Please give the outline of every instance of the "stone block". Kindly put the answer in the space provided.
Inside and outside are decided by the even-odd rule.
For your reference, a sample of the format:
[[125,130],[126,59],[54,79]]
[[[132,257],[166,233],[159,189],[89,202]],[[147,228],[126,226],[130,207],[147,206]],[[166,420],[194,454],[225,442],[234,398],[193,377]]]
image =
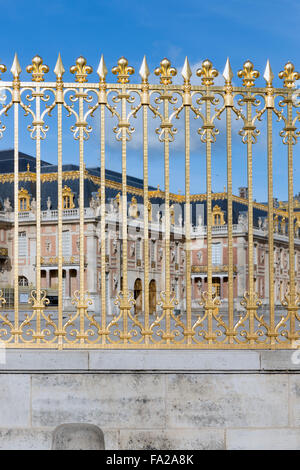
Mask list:
[[146,422],[149,428],[165,428],[165,384],[163,375],[153,374],[142,375],[138,374],[57,374],[46,375],[38,374],[32,376],[32,418],[33,426],[43,427],[48,426],[56,426],[60,424],[73,422],[97,424],[101,429],[118,429],[122,427],[131,428],[143,428]]
[[207,428],[205,429],[185,429],[157,431],[151,430],[143,430],[139,431],[127,430],[121,430],[120,435],[120,449],[125,450],[224,450],[225,448],[224,430]]
[[25,428],[20,428],[16,429],[12,428],[6,429],[0,429],[0,450],[50,450],[51,446],[52,434],[50,430],[41,429]]
[[208,426],[223,427],[235,427],[288,426],[288,376],[276,374],[268,375],[250,374],[168,374],[166,381],[167,428],[199,428]]
[[233,370],[259,370],[260,366],[260,361],[259,352],[255,351],[222,351],[170,350],[161,350],[113,350],[89,351],[89,367],[91,371],[104,370],[130,370],[153,371],[199,371],[222,370],[230,371]]
[[67,423],[59,426],[53,431],[52,450],[103,450],[105,449],[103,432],[99,427],[91,424],[75,423]]
[[284,428],[270,429],[266,428],[264,429],[228,429],[226,432],[226,446],[227,450],[300,450],[300,428]]
[[0,427],[26,427],[30,425],[30,381],[31,379],[29,375],[17,374],[0,374]]
[[260,352],[261,362],[261,370],[279,371],[300,370],[300,350],[282,350],[270,351],[266,350]]
[[6,350],[6,360],[5,364],[0,364],[0,371],[71,371],[88,370],[88,351],[78,351],[38,350]]

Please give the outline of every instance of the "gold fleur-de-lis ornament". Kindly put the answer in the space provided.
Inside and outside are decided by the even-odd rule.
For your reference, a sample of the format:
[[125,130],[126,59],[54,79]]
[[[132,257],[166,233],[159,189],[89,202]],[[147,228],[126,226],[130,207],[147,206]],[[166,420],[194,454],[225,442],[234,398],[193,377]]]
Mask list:
[[82,56],[81,56],[76,59],[76,65],[74,65],[70,67],[70,71],[71,73],[76,75],[75,81],[78,82],[82,83],[87,82],[87,74],[91,74],[93,70],[92,67],[87,65],[87,63],[86,59]]
[[134,72],[134,68],[130,66],[128,66],[128,61],[125,57],[121,57],[118,61],[118,65],[112,68],[112,72],[114,75],[118,75],[118,82],[124,84],[129,82],[129,75],[132,75]]
[[[5,65],[4,64],[0,64],[0,72],[2,73],[6,72],[7,69]],[[1,76],[0,79],[1,81]]]
[[212,62],[207,59],[202,62],[202,67],[198,69],[197,68],[196,74],[199,78],[200,76],[202,80],[202,85],[210,86],[213,85],[213,79],[218,76],[218,72],[217,70],[213,68]]
[[280,79],[284,79],[284,87],[291,88],[295,87],[295,81],[300,79],[300,75],[299,73],[295,71],[295,67],[290,61],[285,64],[284,69],[283,71],[280,71],[278,75]]
[[36,55],[32,60],[32,64],[28,65],[26,68],[27,72],[32,74],[32,81],[39,82],[45,81],[44,80],[44,74],[49,72],[49,67],[45,64],[43,64],[43,60],[40,56]]
[[254,70],[254,66],[252,62],[248,60],[243,64],[243,69],[238,71],[238,74],[237,74],[239,78],[243,78],[243,85],[248,88],[254,86],[255,80],[255,79],[259,77],[260,73],[256,70]]
[[160,82],[162,84],[167,85],[172,83],[172,77],[176,76],[177,74],[177,70],[173,67],[171,67],[171,62],[166,58],[164,58],[160,63],[160,67],[157,67],[154,72],[157,76],[161,75]]

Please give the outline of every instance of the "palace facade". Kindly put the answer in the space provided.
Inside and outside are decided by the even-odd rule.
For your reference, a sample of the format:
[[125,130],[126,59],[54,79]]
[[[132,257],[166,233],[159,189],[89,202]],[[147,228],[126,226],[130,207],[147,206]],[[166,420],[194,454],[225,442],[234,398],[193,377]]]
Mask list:
[[[0,151],[0,287],[7,301],[7,307],[13,307],[14,211],[19,210],[19,302],[21,308],[28,309],[29,291],[35,287],[36,245],[36,166],[35,157],[19,152],[19,174],[18,207],[14,207],[14,172],[13,150]],[[41,161],[41,287],[46,290],[52,308],[57,305],[58,285],[58,256],[57,235],[58,229],[57,166]],[[63,165],[63,303],[65,312],[75,310],[72,301],[75,292],[79,287],[79,169],[77,165]],[[85,273],[85,285],[93,301],[90,310],[99,313],[100,309],[101,262],[100,251],[100,168],[86,168],[84,181]],[[122,286],[122,226],[120,214],[122,183],[120,174],[106,169],[106,283],[107,315],[115,313],[114,301]],[[128,217],[128,289],[134,292],[136,314],[143,311],[144,262],[143,257],[143,181],[138,178],[127,176]],[[165,260],[164,233],[164,192],[158,187],[149,187],[149,299],[150,313],[154,313],[160,308],[157,304],[159,293],[164,290]],[[228,261],[227,196],[225,192],[212,194],[212,253],[214,293],[222,298],[222,308],[226,309],[228,296]],[[201,293],[207,289],[206,194],[191,195],[192,245],[192,308],[194,313],[198,313]],[[233,242],[235,311],[241,311],[240,303],[247,288],[248,264],[248,219],[247,188],[240,188],[240,196],[233,196]],[[170,263],[171,286],[179,303],[177,308],[183,313],[185,309],[185,258],[184,195],[170,194],[171,230]],[[274,201],[274,244],[275,302],[279,309],[289,281],[288,218],[286,203]],[[254,222],[254,264],[255,288],[264,305],[268,305],[268,204],[254,202],[253,218]],[[295,266],[298,282],[300,286],[300,202],[295,198],[295,218],[294,222],[295,244]]]

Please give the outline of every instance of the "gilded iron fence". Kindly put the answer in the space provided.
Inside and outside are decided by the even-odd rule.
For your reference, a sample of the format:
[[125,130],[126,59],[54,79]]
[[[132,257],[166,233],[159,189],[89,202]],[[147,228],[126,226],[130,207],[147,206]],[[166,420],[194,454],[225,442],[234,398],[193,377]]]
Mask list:
[[[21,68],[16,55],[11,70],[13,81],[0,81],[0,92],[8,97],[0,113],[4,120],[1,129],[1,138],[5,133],[5,118],[12,110],[14,125],[14,191],[12,267],[13,277],[13,308],[8,308],[3,295],[0,313],[0,338],[8,348],[274,348],[293,348],[300,335],[298,310],[300,303],[295,270],[295,232],[298,228],[294,210],[293,167],[293,149],[299,134],[296,125],[300,117],[295,92],[295,83],[300,77],[290,62],[285,65],[278,77],[284,80],[282,89],[273,87],[273,74],[268,61],[264,74],[265,88],[256,88],[255,81],[260,74],[248,60],[237,74],[243,81],[243,87],[232,86],[233,73],[228,59],[223,74],[225,85],[213,85],[218,73],[209,60],[205,60],[197,71],[200,85],[191,85],[192,72],[187,58],[182,69],[183,84],[171,83],[178,71],[164,58],[154,72],[160,79],[160,85],[147,82],[150,74],[145,57],[139,71],[141,83],[132,84],[129,80],[134,71],[123,56],[111,72],[119,77],[116,83],[106,83],[107,69],[102,55],[97,71],[99,81],[91,83],[86,80],[92,69],[83,57],[79,57],[69,71],[76,76],[73,83],[63,82],[64,67],[60,55],[54,69],[57,81],[47,82],[44,75],[50,70],[37,55],[26,69],[32,76],[31,81],[20,81]],[[36,174],[36,198],[34,220],[36,235],[35,287],[29,290],[32,308],[29,312],[20,306],[20,289],[19,242],[20,224],[31,217],[20,210],[19,133],[19,117],[21,109],[32,121],[28,129],[35,142]],[[137,314],[134,310],[135,299],[128,286],[128,221],[127,144],[134,130],[130,119],[139,115],[143,120],[143,188],[141,192],[144,206],[143,217],[143,310]],[[100,109],[100,172],[99,176],[100,218],[100,307],[98,312],[92,312],[86,279],[85,238],[85,220],[88,214],[84,198],[85,164],[84,160],[85,142],[93,130],[88,120]],[[122,177],[118,225],[120,229],[122,286],[116,298],[112,315],[108,315],[106,277],[108,266],[106,251],[106,110],[118,121],[114,131],[121,146]],[[161,193],[164,201],[163,260],[164,288],[159,295],[160,310],[149,306],[150,280],[150,197],[148,175],[148,122],[149,112],[160,121],[156,133],[164,151],[164,189]],[[266,234],[268,241],[268,315],[259,313],[261,302],[255,286],[254,240],[255,230],[253,216],[253,146],[258,136],[257,121],[265,118],[267,123],[268,196]],[[226,114],[227,208],[227,231],[228,261],[225,267],[228,277],[228,299],[222,313],[222,299],[215,290],[213,278],[216,269],[212,260],[213,233],[216,228],[213,223],[212,150],[218,132],[214,122]],[[171,285],[171,264],[172,206],[170,196],[170,144],[177,134],[172,120],[184,115],[185,151],[185,195],[180,198],[184,205],[185,291],[184,309],[178,312],[175,292]],[[246,146],[248,190],[247,198],[248,218],[246,229],[247,249],[247,288],[241,302],[244,311],[235,311],[234,285],[237,268],[234,261],[234,235],[238,230],[233,220],[232,161],[232,116],[241,123],[240,135]],[[274,116],[282,123],[281,138],[287,149],[288,177],[288,210],[281,218],[281,227],[285,227],[288,246],[289,288],[281,293],[282,314],[277,319],[274,295],[274,221],[278,215],[273,203],[273,160],[272,133]],[[191,115],[199,119],[199,136],[206,149],[206,228],[202,230],[207,249],[207,263],[198,269],[192,266],[191,254],[194,231],[191,218],[190,161]],[[74,311],[66,315],[64,311],[63,284],[63,236],[64,212],[73,210],[69,217],[79,217],[79,289],[73,293]],[[57,211],[41,211],[41,172],[42,142],[46,137],[51,116],[57,113]],[[63,207],[63,141],[62,120],[63,110],[73,120],[71,130],[79,145],[79,208]],[[41,285],[41,270],[44,262],[41,250],[41,230],[43,221],[52,217],[57,219],[58,251],[50,263],[58,265],[58,304],[56,314],[49,312],[47,292]],[[202,291],[201,312],[193,312],[192,273],[198,271],[207,275],[206,291]],[[0,65],[1,74],[6,73],[6,66]]]

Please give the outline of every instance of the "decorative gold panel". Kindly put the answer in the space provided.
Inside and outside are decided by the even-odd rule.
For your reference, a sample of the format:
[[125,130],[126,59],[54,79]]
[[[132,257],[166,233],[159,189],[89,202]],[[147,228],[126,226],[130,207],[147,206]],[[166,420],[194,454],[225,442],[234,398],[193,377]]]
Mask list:
[[[5,139],[9,112],[15,126],[8,134],[14,138],[14,172],[0,174],[0,184],[13,184],[13,193],[0,222],[12,231],[10,248],[0,247],[1,268],[11,279],[9,286],[0,284],[0,339],[9,348],[124,348],[283,349],[293,348],[300,337],[300,303],[298,269],[295,251],[300,224],[300,201],[294,197],[294,149],[299,137],[299,105],[294,95],[299,74],[291,62],[287,62],[278,74],[283,86],[279,88],[273,86],[274,75],[268,60],[263,76],[264,86],[258,88],[256,81],[261,75],[249,59],[237,73],[237,84],[228,58],[222,76],[207,58],[197,70],[194,85],[188,58],[180,65],[181,77],[174,82],[178,70],[165,57],[154,72],[160,83],[149,83],[151,72],[144,56],[136,81],[133,76],[135,71],[122,56],[111,72],[118,77],[111,83],[107,82],[107,68],[102,54],[94,81],[93,69],[81,55],[69,69],[74,76],[71,82],[64,82],[65,68],[60,53],[53,71],[55,80],[51,82],[50,69],[38,54],[25,69],[30,75],[24,77],[16,54],[11,69],[0,63],[0,90],[7,98],[0,111],[0,138]],[[281,140],[286,152],[288,201],[281,201],[278,208],[273,205],[273,118],[279,120]],[[42,245],[43,230],[49,225],[41,209],[43,183],[57,182],[57,207],[50,216],[58,219],[55,234],[56,252],[51,256],[43,256]],[[263,205],[253,199],[253,167],[257,164],[255,143],[261,138],[256,121],[265,120],[268,201]],[[232,194],[232,134],[236,132],[231,119],[237,119],[238,135],[244,144],[248,193],[245,199]],[[90,224],[92,208],[85,208],[85,183],[87,179],[97,186],[97,206],[94,211],[101,254],[95,253],[92,269],[85,254],[87,231],[85,215],[88,211]],[[203,145],[206,165],[206,191],[202,194],[190,194],[191,157],[193,152],[191,118],[198,121],[196,136]],[[128,142],[136,137],[133,118],[140,119],[142,131],[141,162],[143,166],[143,188],[127,185],[127,158]],[[182,118],[184,125],[184,194],[170,193],[172,153],[177,141],[176,119]],[[219,132],[215,123],[224,116],[226,145],[223,152],[226,165],[226,187],[223,192],[213,193],[215,145]],[[119,148],[122,181],[107,180],[105,170],[108,144],[106,127],[108,113],[114,117],[113,131]],[[161,144],[163,189],[149,190],[149,141],[154,137]],[[64,233],[68,210],[76,206],[70,180],[78,182],[78,222],[73,233],[77,246],[74,254],[64,255],[67,244]],[[18,280],[24,269],[19,264],[32,248],[35,239],[35,255],[30,251],[34,274],[29,286],[31,307],[23,311],[19,299],[22,292]],[[35,145],[36,168],[19,172],[20,121]],[[57,133],[57,172],[42,173],[42,165],[50,124]],[[91,174],[85,167],[86,143],[92,133],[99,143],[100,175]],[[78,171],[63,171],[63,142],[70,131],[77,146]],[[112,255],[106,254],[106,236],[108,228],[107,187],[116,191],[111,210],[115,218],[119,238],[111,241]],[[246,241],[246,264],[243,268],[245,290],[238,289],[241,270],[236,258],[236,237],[240,232]],[[206,203],[205,227],[192,227],[191,203]],[[283,269],[285,277],[277,285],[275,240],[284,238]],[[268,295],[263,306],[257,277],[263,264],[268,274]],[[227,251],[216,265],[213,239],[220,234],[226,242]],[[269,256],[257,263],[256,233],[265,238]],[[193,246],[194,233],[200,237],[205,247],[205,259],[197,264]],[[136,226],[143,240],[137,255],[128,240],[132,226]],[[248,207],[248,217],[235,225],[233,206],[236,202]],[[267,220],[256,227],[252,209],[265,210]],[[154,224],[160,236],[155,255],[150,253],[152,232]],[[152,201],[156,197],[164,201],[164,214],[156,213]],[[129,268],[139,273],[134,289],[130,288]],[[174,251],[175,231],[181,238],[180,258]],[[91,275],[101,289],[92,295],[89,291]],[[184,206],[184,219],[177,219],[176,202]],[[20,237],[20,223],[30,227],[24,238]],[[36,192],[32,195],[19,183],[30,183]],[[152,116],[157,124],[154,135],[149,136]],[[213,201],[227,201],[225,212]],[[137,201],[143,199],[146,210],[140,212]],[[13,291],[12,310],[6,302]],[[70,127],[63,126],[63,119],[69,119]],[[66,310],[66,293],[71,299]],[[162,279],[156,281],[160,269]],[[52,305],[55,296],[59,305]]]

